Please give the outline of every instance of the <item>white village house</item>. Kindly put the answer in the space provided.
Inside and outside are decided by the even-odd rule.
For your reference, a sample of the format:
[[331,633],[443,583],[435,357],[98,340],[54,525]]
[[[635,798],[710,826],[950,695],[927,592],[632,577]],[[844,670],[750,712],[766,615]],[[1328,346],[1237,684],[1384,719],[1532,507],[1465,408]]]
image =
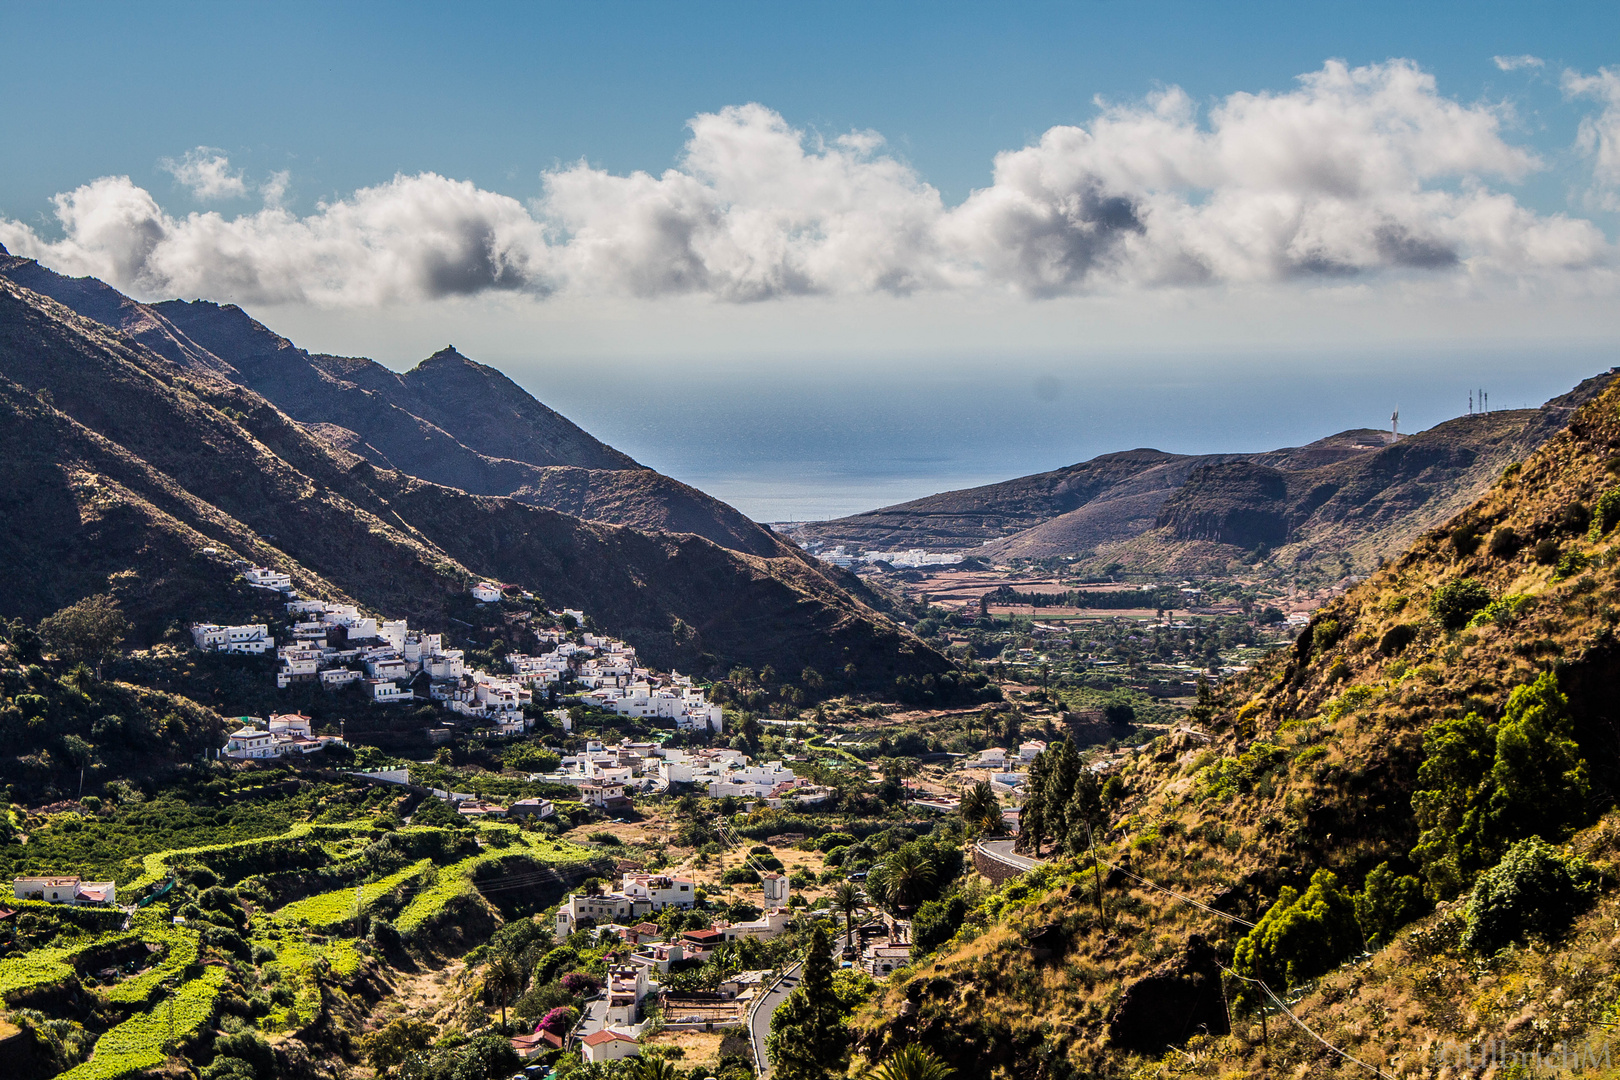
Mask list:
[[75,906],[116,904],[116,885],[113,881],[101,882],[87,882],[76,876],[55,876],[51,877],[16,877],[13,882],[14,898],[20,900],[31,900],[70,904]]

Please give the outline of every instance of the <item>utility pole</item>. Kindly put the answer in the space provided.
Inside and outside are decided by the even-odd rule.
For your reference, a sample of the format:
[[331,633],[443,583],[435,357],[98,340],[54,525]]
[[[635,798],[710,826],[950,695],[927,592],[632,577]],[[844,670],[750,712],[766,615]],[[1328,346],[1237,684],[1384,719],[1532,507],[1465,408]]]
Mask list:
[[1104,911],[1101,890],[1101,883],[1100,864],[1095,849],[1094,837],[1090,821],[1085,822],[1088,840],[1088,846],[1091,856],[1093,865],[1094,889],[1095,899],[1099,917],[1099,922],[1106,925],[1106,917]]

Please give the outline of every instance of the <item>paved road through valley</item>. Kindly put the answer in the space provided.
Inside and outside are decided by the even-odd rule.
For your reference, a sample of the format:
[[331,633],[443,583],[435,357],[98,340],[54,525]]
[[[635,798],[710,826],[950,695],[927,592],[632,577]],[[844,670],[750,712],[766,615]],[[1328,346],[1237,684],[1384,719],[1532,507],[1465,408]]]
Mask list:
[[1029,871],[1039,865],[1038,861],[1023,855],[1015,854],[1013,850],[1016,840],[998,840],[996,841],[980,841],[979,846],[992,858],[1023,871]]
[[[749,1015],[750,1035],[752,1041],[757,1073],[761,1080],[766,1080],[770,1074],[770,1064],[766,1048],[766,1039],[769,1032],[772,1014],[800,983],[803,965],[802,959],[790,967],[756,1004]],[[836,965],[848,940],[847,932],[836,937],[833,946],[833,956]]]

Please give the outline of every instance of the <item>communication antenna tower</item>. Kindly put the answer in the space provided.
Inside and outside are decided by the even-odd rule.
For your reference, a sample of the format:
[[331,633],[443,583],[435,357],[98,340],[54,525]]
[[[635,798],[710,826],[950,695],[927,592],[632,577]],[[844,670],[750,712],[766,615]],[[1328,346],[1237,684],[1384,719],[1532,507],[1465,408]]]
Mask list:
[[1398,431],[1398,408],[1392,413],[1391,420],[1391,443],[1398,442],[1400,437]]

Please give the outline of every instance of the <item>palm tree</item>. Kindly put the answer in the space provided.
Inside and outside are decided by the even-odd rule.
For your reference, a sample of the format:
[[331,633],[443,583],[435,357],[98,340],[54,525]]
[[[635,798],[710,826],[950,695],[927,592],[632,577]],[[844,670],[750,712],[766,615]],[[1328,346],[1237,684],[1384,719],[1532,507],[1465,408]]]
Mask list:
[[846,881],[839,884],[834,890],[831,897],[834,909],[843,913],[846,921],[846,936],[849,942],[853,944],[853,919],[863,905],[864,898],[858,886],[851,882]]
[[915,905],[918,897],[925,888],[933,883],[936,877],[936,868],[930,859],[913,845],[907,844],[895,850],[869,874],[867,884],[871,894],[896,911],[910,911]]
[[954,1071],[929,1049],[915,1045],[908,1045],[898,1050],[870,1074],[876,1080],[946,1080]]
[[521,986],[521,973],[508,957],[501,955],[490,962],[485,973],[483,983],[485,990],[497,998],[500,1006],[502,1029],[506,1028],[506,1005],[512,993]]
[[678,1074],[672,1063],[665,1058],[653,1056],[640,1056],[634,1060],[629,1069],[630,1080],[677,1080]]
[[988,780],[982,780],[969,787],[962,797],[960,811],[964,822],[984,833],[991,834],[1000,833],[1002,825],[1002,810],[1000,802]]

